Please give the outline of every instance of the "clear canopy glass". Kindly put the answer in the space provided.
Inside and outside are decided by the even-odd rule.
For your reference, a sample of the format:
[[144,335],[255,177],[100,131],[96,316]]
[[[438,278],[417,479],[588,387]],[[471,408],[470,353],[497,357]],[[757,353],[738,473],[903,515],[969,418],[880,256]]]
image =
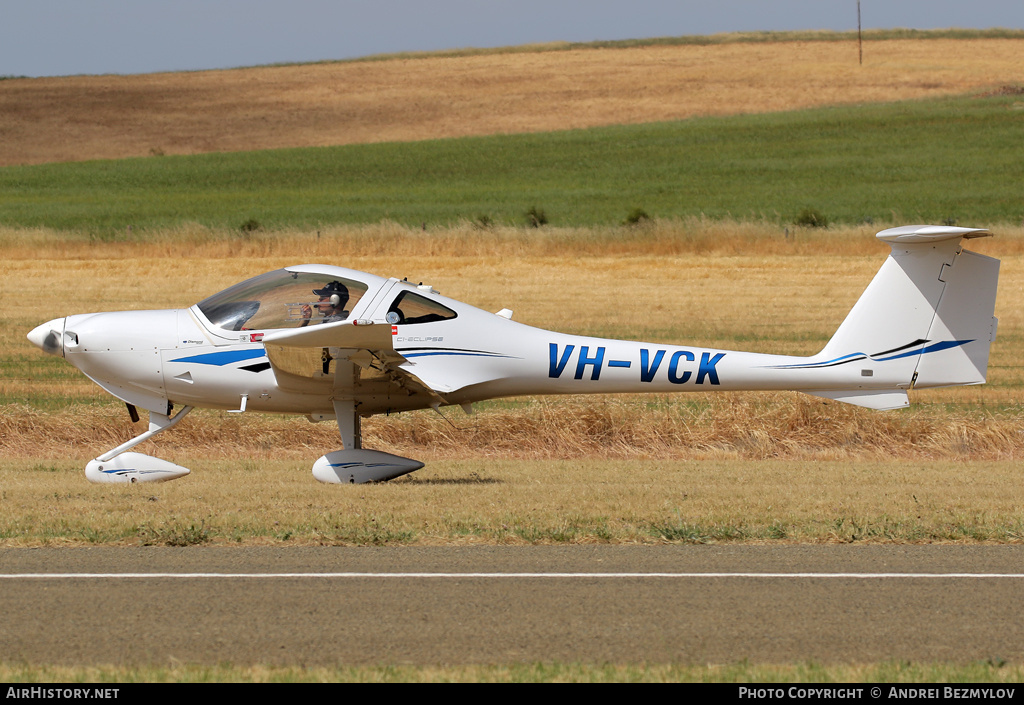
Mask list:
[[289,328],[343,320],[367,291],[368,286],[362,282],[330,274],[296,272],[280,269],[249,279],[199,302],[198,308],[214,327],[232,331]]

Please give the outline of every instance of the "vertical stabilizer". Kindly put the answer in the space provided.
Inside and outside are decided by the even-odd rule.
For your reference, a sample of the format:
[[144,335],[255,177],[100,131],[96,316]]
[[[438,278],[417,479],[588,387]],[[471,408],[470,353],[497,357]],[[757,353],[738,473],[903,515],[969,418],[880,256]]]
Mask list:
[[975,384],[985,381],[990,343],[995,335],[994,309],[999,260],[961,249],[961,239],[988,236],[988,230],[955,227],[914,225],[880,231],[876,236],[890,245],[892,252],[819,357],[826,362],[868,358],[875,363],[875,381],[889,380],[897,388]]

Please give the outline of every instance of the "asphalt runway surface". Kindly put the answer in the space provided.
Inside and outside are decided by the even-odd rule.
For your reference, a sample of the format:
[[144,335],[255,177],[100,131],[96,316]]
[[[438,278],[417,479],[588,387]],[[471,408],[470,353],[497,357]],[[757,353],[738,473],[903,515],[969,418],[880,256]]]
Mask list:
[[72,548],[0,549],[0,658],[10,663],[70,665],[197,663],[246,665],[493,664],[548,662],[623,663],[854,663],[896,660],[958,662],[1024,659],[1024,546],[842,546],[593,546],[324,548]]

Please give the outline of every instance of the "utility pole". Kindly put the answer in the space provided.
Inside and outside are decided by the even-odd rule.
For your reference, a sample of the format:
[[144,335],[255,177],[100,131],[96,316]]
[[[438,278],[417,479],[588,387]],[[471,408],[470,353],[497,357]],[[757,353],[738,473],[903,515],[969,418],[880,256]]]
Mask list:
[[863,65],[862,39],[861,20],[861,5],[860,0],[857,0],[858,33],[858,41],[859,61],[859,65]]

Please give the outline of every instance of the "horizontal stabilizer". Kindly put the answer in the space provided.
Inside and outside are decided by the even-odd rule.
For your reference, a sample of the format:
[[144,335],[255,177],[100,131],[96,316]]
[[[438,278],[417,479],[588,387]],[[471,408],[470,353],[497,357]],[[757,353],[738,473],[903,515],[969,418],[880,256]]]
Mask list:
[[951,226],[920,225],[908,225],[891,228],[878,232],[875,236],[881,240],[893,244],[910,244],[933,243],[945,240],[964,238],[968,239],[991,236],[991,232],[986,229]]
[[826,391],[810,391],[804,392],[810,395],[833,400],[877,410],[889,410],[903,408],[909,406],[909,402],[907,392],[903,390],[830,390]]

